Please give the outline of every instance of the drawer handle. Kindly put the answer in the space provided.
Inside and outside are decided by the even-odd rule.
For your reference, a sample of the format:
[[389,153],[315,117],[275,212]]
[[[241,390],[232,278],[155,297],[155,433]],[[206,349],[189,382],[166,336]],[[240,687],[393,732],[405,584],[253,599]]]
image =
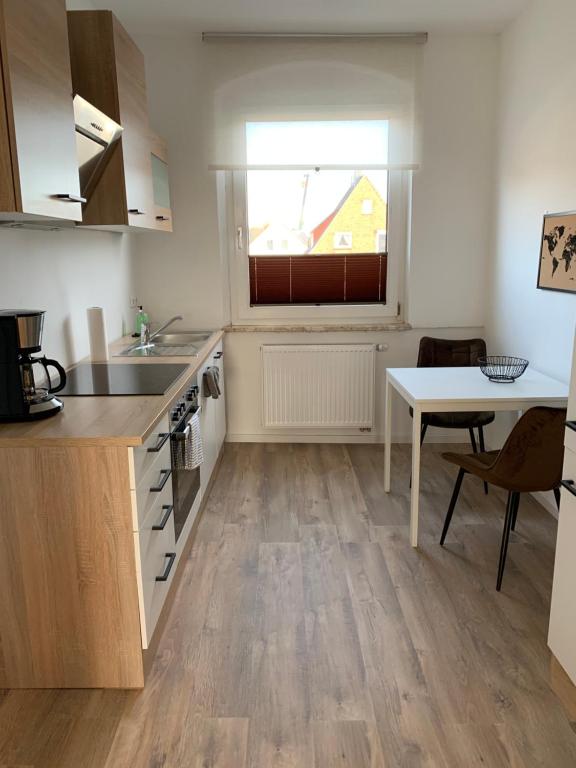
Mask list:
[[576,496],[576,483],[572,480],[561,480],[561,485],[573,495]]
[[170,221],[170,218],[162,215],[158,215],[155,217],[157,221]]
[[162,508],[164,510],[164,514],[160,522],[156,525],[152,526],[152,531],[160,531],[164,530],[167,523],[173,510],[173,505],[163,505]]
[[166,567],[162,575],[156,577],[156,582],[163,582],[167,581],[172,568],[176,558],[176,552],[169,552],[164,555],[168,558],[168,562]]
[[146,215],[145,211],[141,211],[143,210],[136,208],[127,209],[129,214],[138,215]]
[[158,485],[149,488],[150,492],[158,492],[162,491],[166,483],[172,472],[172,469],[162,469],[160,472],[160,476]]
[[158,440],[156,444],[152,447],[148,448],[148,452],[155,453],[159,452],[164,445],[167,441],[171,433],[158,433]]
[[572,431],[576,431],[576,421],[566,421],[566,427],[572,430]]
[[223,353],[224,352],[220,351],[216,353],[213,358],[215,360],[221,359],[223,357]]

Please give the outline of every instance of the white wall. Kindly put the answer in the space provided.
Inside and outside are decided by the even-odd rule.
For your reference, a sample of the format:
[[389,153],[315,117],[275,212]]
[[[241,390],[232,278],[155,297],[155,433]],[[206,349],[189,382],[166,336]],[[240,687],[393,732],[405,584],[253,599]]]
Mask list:
[[105,307],[109,340],[121,337],[126,322],[131,323],[129,304],[131,280],[130,236],[81,230],[63,230],[55,232],[20,230],[0,230],[0,307],[45,309],[47,313],[45,319],[43,347],[44,353],[68,366],[89,353],[86,317],[86,307],[97,305]]
[[[407,317],[418,330],[407,332],[305,334],[235,333],[226,336],[227,395],[230,436],[234,439],[262,439],[264,432],[260,424],[260,376],[258,351],[262,343],[293,341],[319,342],[373,341],[389,344],[389,352],[379,354],[379,388],[383,386],[384,367],[415,364],[419,337],[429,328],[443,337],[464,337],[483,333],[486,265],[489,247],[498,48],[496,35],[466,36],[431,36],[424,52],[421,88],[423,162],[421,171],[414,177],[412,252],[407,274],[409,310]],[[208,115],[210,108],[202,68],[201,41],[142,37],[137,39],[146,57],[150,109],[154,128],[168,139],[175,233],[170,237],[144,236],[137,239],[136,279],[138,296],[156,320],[181,312],[188,327],[214,327],[228,321],[227,272],[220,252],[214,175],[207,171],[210,144]],[[394,426],[397,437],[407,439],[410,425],[406,418]],[[382,425],[379,417],[375,437],[381,438]]]
[[167,140],[174,231],[171,235],[147,234],[139,236],[136,242],[137,254],[135,273],[137,295],[154,320],[164,320],[175,314],[183,314],[186,327],[207,329],[221,326],[228,321],[227,272],[220,258],[215,174],[208,171],[209,131],[206,122],[210,107],[202,69],[201,44],[196,40],[152,38],[138,38],[138,43],[145,56],[150,117],[152,128]]
[[576,5],[573,0],[539,0],[530,6],[502,37],[501,88],[498,133],[499,159],[496,178],[496,224],[494,258],[490,278],[488,325],[491,346],[495,351],[527,357],[534,367],[561,380],[568,380],[576,315],[576,295],[536,290],[543,213],[576,209],[576,157],[574,153],[574,133],[576,122],[576,70],[573,35],[576,24]]
[[495,140],[494,136],[498,61],[498,36],[431,36],[424,48],[421,88],[422,168],[414,177],[412,225],[412,246],[408,290],[408,320],[415,326],[434,326],[484,325],[486,296],[485,275],[490,249]]

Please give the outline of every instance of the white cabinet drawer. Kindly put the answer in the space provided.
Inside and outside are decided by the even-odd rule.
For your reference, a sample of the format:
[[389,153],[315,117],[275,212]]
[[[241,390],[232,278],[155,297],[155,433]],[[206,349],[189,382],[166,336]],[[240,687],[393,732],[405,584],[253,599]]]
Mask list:
[[[556,549],[550,623],[548,643],[553,653],[576,685],[576,604],[575,595],[576,573],[576,498],[567,488],[562,488]],[[576,490],[576,455],[567,449],[565,455],[563,479],[574,481]]]
[[168,463],[170,459],[170,445],[169,436],[170,430],[169,415],[165,414],[149,436],[143,445],[133,449],[133,474],[131,488],[137,488],[139,483],[149,470],[152,465],[157,461],[160,455],[168,456]]
[[134,533],[139,591],[142,647],[147,648],[150,642],[164,603],[169,592],[176,568],[176,549],[173,513],[168,515],[160,510],[158,515],[150,515],[141,531]]
[[134,510],[133,516],[134,520],[133,530],[136,531],[142,530],[150,519],[155,517],[160,518],[162,506],[173,505],[173,492],[171,478],[170,476],[160,491],[151,491],[146,485],[147,493],[145,493],[143,488],[140,492],[136,491],[131,491],[132,495]]
[[172,482],[170,462],[168,456],[168,461],[155,463],[150,469],[139,484],[136,490],[131,491],[133,504],[133,529],[137,531],[142,529],[144,522],[153,509],[157,509],[160,504],[172,504]]

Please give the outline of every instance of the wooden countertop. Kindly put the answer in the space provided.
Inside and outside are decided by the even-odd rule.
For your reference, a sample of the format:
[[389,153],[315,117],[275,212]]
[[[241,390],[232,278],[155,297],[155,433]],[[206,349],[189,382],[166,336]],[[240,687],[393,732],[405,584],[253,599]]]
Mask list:
[[[129,363],[148,364],[181,363],[189,366],[164,395],[146,396],[85,396],[79,397],[63,396],[64,408],[61,413],[44,420],[6,424],[0,424],[0,446],[52,446],[75,445],[79,446],[108,445],[139,446],[144,442],[162,416],[168,409],[172,401],[185,391],[188,380],[202,365],[214,347],[224,335],[222,330],[214,332],[200,349],[197,357],[178,357],[166,356],[150,358],[116,357],[111,356],[120,349],[134,343],[134,339],[128,335],[110,345],[110,355],[109,364],[118,365]],[[89,362],[88,358],[80,362]]]

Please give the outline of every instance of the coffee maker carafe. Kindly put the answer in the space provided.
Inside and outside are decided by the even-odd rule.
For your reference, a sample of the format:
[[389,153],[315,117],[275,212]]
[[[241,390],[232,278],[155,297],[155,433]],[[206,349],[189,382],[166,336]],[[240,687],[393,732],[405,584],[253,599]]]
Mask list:
[[[40,352],[45,311],[40,310],[0,310],[0,422],[23,421],[47,418],[63,410],[63,402],[52,395],[64,388],[66,381],[66,374],[63,368],[57,361],[43,357],[32,357],[33,353]],[[36,384],[35,367],[42,370],[47,383]],[[48,368],[55,368],[60,377],[57,385],[53,385]]]

